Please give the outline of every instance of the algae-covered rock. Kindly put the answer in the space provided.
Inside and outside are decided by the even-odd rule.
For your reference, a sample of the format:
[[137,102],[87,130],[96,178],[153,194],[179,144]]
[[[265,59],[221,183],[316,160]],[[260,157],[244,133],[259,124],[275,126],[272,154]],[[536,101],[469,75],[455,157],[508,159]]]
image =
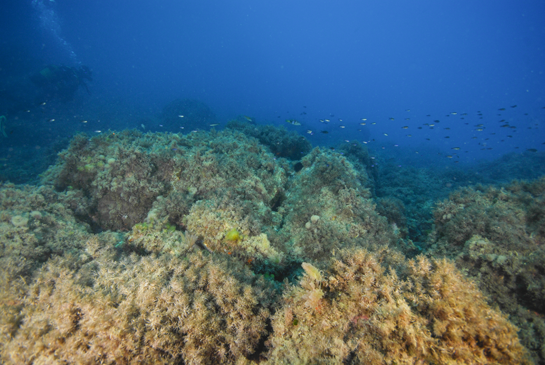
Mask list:
[[306,138],[293,131],[289,132],[283,127],[278,128],[268,125],[259,125],[237,120],[233,120],[227,123],[227,128],[240,131],[249,136],[257,138],[262,144],[270,149],[274,156],[283,157],[292,160],[299,160],[311,150],[312,146]]
[[447,256],[456,261],[456,265],[470,277],[475,279],[480,289],[488,295],[488,301],[510,315],[510,320],[519,327],[522,342],[530,351],[535,362],[545,362],[545,322],[543,318],[545,314],[545,280],[543,276],[545,269],[545,231],[543,227],[545,220],[545,178],[532,182],[515,182],[502,188],[479,186],[475,188],[464,188],[452,193],[449,199],[438,203],[434,213],[435,219],[435,229],[430,238],[431,249],[427,253],[431,256]]
[[[381,197],[378,210],[372,198],[375,176],[370,178],[365,149],[354,145],[348,158],[337,152],[316,148],[297,162],[297,167],[249,135],[229,129],[222,132],[193,132],[185,135],[131,131],[105,133],[91,138],[79,134],[43,177],[43,187],[0,185],[0,361],[4,364],[71,363],[257,364],[332,363],[372,364],[415,363],[529,363],[521,341],[530,351],[530,356],[538,363],[545,331],[542,315],[543,230],[543,181],[515,184],[503,189],[481,188],[452,195],[451,200],[437,204],[435,228],[429,238],[430,254],[451,259],[419,257],[410,261],[403,254],[411,244],[403,238],[404,205],[408,202]],[[281,131],[270,132],[290,141]],[[510,314],[509,320],[497,308]]]
[[473,283],[464,278],[451,262],[444,260],[429,260],[421,256],[416,260],[406,261],[398,257],[398,266],[387,269],[381,265],[387,257],[396,253],[386,250],[377,254],[361,249],[351,250],[342,250],[330,264],[323,279],[310,264],[304,267],[306,274],[298,285],[287,287],[282,302],[282,307],[273,317],[273,333],[268,342],[269,350],[269,364],[316,363],[393,364],[435,363],[440,364],[530,364],[526,351],[517,338],[517,329],[503,315],[486,304],[485,299]]
[[302,160],[304,167],[291,181],[284,201],[278,210],[284,217],[284,224],[277,234],[287,240],[286,244],[292,260],[309,261],[320,267],[330,260],[334,251],[347,247],[374,245],[378,246],[397,242],[385,218],[378,215],[367,187],[369,183],[365,170],[355,170],[352,163],[337,153],[316,148]]
[[[158,134],[150,135],[135,131],[126,131],[118,134],[112,133],[98,136],[88,139],[82,135],[75,138],[68,150],[60,154],[59,163],[46,174],[46,181],[52,181],[58,190],[73,189],[83,192],[90,200],[91,210],[88,215],[89,222],[100,229],[129,230],[133,225],[144,221],[152,207],[160,207],[162,217],[167,215],[171,224],[183,226],[183,218],[196,200],[208,198],[215,202],[228,195],[234,196],[231,205],[241,204],[252,205],[252,209],[245,209],[257,220],[274,220],[270,208],[282,194],[287,177],[283,167],[256,141],[236,132],[223,132],[215,134],[191,134],[186,136],[171,134]],[[85,168],[89,164],[93,165],[93,169]],[[260,233],[259,227],[253,231]]]

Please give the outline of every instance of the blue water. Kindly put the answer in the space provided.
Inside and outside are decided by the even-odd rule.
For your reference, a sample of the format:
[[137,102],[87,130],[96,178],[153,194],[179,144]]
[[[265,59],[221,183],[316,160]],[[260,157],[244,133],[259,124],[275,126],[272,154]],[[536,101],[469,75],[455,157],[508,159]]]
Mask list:
[[[0,134],[1,179],[22,182],[31,181],[55,159],[55,155],[78,130],[92,134],[135,127],[147,131],[189,132],[180,126],[166,125],[160,114],[165,106],[176,99],[195,99],[206,104],[216,116],[214,123],[203,123],[198,129],[208,129],[217,122],[220,130],[228,120],[247,116],[259,124],[283,125],[307,138],[314,145],[335,146],[346,140],[363,142],[375,153],[398,159],[394,164],[405,166],[471,164],[485,160],[492,161],[510,153],[541,152],[545,149],[544,119],[545,115],[545,5],[542,1],[446,2],[426,1],[280,1],[270,2],[240,1],[156,2],[99,0],[91,2],[28,0],[4,4],[0,17],[1,50],[0,55],[0,115],[5,115],[6,138]],[[51,99],[39,105],[30,96],[37,92],[28,79],[48,65],[88,66],[94,74],[87,93],[82,86],[68,103]],[[286,123],[287,119],[299,121],[300,127]]]

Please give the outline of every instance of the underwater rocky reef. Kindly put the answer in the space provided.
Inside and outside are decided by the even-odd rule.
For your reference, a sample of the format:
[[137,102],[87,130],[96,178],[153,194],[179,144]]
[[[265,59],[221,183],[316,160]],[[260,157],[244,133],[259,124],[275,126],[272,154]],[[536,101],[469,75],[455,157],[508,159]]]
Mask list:
[[[429,208],[433,218],[429,231],[411,236],[404,201],[395,196],[377,196],[381,177],[371,167],[366,146],[341,146],[337,151],[309,146],[281,129],[248,127],[235,122],[229,130],[185,134],[145,133],[133,130],[105,133],[97,136],[77,135],[35,186],[5,183],[0,186],[0,357],[3,364],[319,364],[536,364],[545,362],[545,256],[545,179],[513,182],[506,186],[476,185],[455,188],[448,198],[438,200]],[[426,238],[415,243],[415,236]]]

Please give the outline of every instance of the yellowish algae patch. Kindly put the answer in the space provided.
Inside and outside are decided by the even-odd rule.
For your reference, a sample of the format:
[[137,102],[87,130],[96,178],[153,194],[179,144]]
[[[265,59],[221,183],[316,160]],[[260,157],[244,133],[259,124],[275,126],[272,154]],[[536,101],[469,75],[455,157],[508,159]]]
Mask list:
[[25,227],[27,226],[29,221],[28,217],[18,215],[11,217],[11,222],[14,226],[19,227]]

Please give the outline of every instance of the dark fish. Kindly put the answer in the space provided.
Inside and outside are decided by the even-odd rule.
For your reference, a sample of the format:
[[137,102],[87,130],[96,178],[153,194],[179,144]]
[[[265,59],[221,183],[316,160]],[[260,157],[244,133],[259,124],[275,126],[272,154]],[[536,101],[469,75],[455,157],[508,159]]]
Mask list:
[[500,108],[497,110],[503,111],[507,109],[504,108]]
[[536,151],[537,153],[537,149],[531,148],[529,149],[526,150],[526,151],[535,153]]
[[511,108],[513,108],[517,107],[517,105],[512,105]]
[[319,133],[327,134],[330,132],[324,130]]

